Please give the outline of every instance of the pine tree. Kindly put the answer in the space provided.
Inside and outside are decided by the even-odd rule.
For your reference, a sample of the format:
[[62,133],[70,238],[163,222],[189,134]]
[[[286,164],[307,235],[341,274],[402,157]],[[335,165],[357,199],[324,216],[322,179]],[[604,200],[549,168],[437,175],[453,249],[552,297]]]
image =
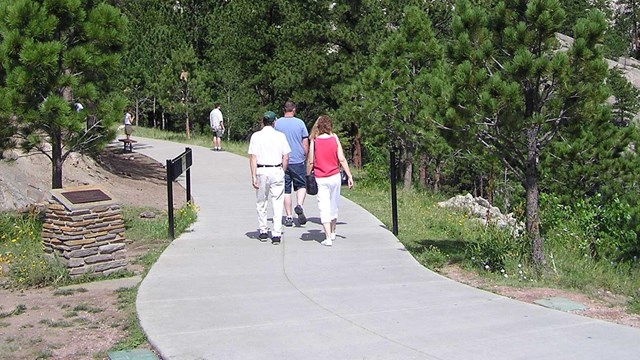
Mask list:
[[640,0],[618,0],[619,12],[620,15],[618,19],[620,24],[626,27],[624,33],[627,34],[627,40],[631,51],[631,55],[637,59],[640,59]]
[[[92,1],[69,0],[49,1],[23,0],[0,0],[0,58],[2,62],[2,71],[0,87],[3,117],[15,131],[14,142],[4,143],[12,146],[18,145],[28,152],[35,151],[46,155],[52,162],[52,188],[62,188],[62,165],[71,152],[95,149],[113,138],[111,125],[120,119],[123,105],[109,95],[108,90],[112,84],[109,76],[120,60],[119,54],[126,35],[126,20],[117,9],[109,5]],[[76,112],[73,105],[77,102],[84,104],[84,110]],[[98,121],[86,124],[89,117]]]
[[574,27],[575,43],[568,52],[561,52],[555,36],[564,19],[564,12],[557,0],[511,1],[499,1],[492,9],[472,6],[470,1],[457,2],[454,24],[454,40],[448,52],[453,64],[453,90],[449,94],[449,109],[446,115],[449,127],[466,130],[483,144],[517,176],[526,192],[526,228],[531,246],[531,260],[540,271],[545,267],[542,238],[540,234],[539,205],[540,158],[548,150],[547,146],[564,132],[576,131],[587,124],[607,122],[606,83],[607,65],[602,56],[600,42],[607,24],[602,13],[594,10]]
[[619,68],[614,68],[610,70],[608,78],[608,83],[611,87],[614,98],[613,109],[614,122],[619,126],[628,126],[636,115],[640,109],[640,91],[631,85]]
[[601,121],[584,122],[576,124],[553,142],[546,156],[540,158],[543,165],[543,185],[545,190],[556,195],[565,205],[572,205],[576,199],[599,196],[601,206],[616,198],[621,199],[633,206],[637,206],[637,198],[635,194],[635,187],[640,181],[640,174],[636,171],[640,165],[640,159],[634,149],[640,141],[637,125],[632,123],[633,114],[640,108],[638,100],[640,92],[631,86],[618,69],[613,68],[609,72],[607,83],[612,90],[613,98],[612,112],[606,111],[603,115]]
[[429,110],[435,108],[434,99],[430,94],[430,82],[436,73],[442,68],[443,52],[441,46],[435,37],[429,18],[424,10],[411,6],[405,8],[405,17],[398,29],[390,34],[388,38],[381,43],[372,63],[363,73],[353,90],[358,96],[354,99],[359,102],[363,113],[368,114],[368,120],[361,124],[363,131],[378,144],[387,144],[402,151],[402,162],[404,173],[404,187],[411,187],[414,160],[417,152],[425,151],[427,143],[434,144],[437,138],[435,127],[430,120]]

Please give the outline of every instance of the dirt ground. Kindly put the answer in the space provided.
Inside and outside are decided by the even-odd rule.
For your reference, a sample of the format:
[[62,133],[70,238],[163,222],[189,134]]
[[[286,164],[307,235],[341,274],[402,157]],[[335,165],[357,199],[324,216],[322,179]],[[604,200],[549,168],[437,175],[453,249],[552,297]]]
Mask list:
[[[50,288],[15,291],[0,288],[0,358],[9,360],[16,359],[106,359],[106,351],[126,335],[127,316],[118,308],[116,290],[120,284],[105,282],[87,284],[64,290]],[[65,186],[72,186],[99,183],[125,205],[166,209],[166,183],[164,179],[165,170],[161,164],[138,153],[123,153],[119,147],[113,147],[104,152],[97,163],[84,157],[71,158],[65,168]],[[625,313],[625,298],[604,292],[595,297],[588,297],[582,294],[547,288],[516,288],[494,285],[475,274],[456,267],[445,267],[441,273],[454,280],[525,302],[551,297],[562,297],[584,304],[588,309],[576,313],[580,315],[604,320],[640,328],[640,316]],[[32,189],[45,188],[50,180],[50,172],[45,161],[28,161],[26,168],[14,167],[8,170],[0,167],[0,172],[6,181],[8,175],[15,181],[24,181]],[[174,191],[175,207],[183,206],[185,195],[184,189],[176,185]],[[130,244],[127,253],[130,261],[144,253],[146,249]],[[131,265],[129,269],[138,273],[141,268]]]
[[627,313],[626,308],[627,299],[625,297],[613,294],[608,291],[599,291],[595,296],[590,296],[580,293],[551,288],[524,287],[520,288],[493,284],[474,273],[467,271],[456,266],[446,266],[441,272],[441,274],[453,280],[472,286],[524,302],[533,303],[537,300],[555,297],[565,298],[584,305],[586,309],[572,312],[579,315],[616,323],[633,327],[640,328],[640,315]]
[[[0,288],[0,358],[8,360],[19,359],[108,359],[106,351],[126,335],[127,319],[125,313],[119,309],[117,289],[132,286],[123,279],[109,282],[91,283],[64,289],[44,288],[19,291]],[[164,166],[156,161],[138,153],[123,153],[121,146],[114,146],[103,152],[96,162],[89,158],[78,156],[70,157],[64,165],[64,187],[98,184],[113,195],[123,205],[156,209],[164,212],[167,208],[167,191]],[[0,164],[0,185],[5,185],[7,181],[22,184],[22,188],[6,190],[19,203],[19,199],[28,198],[34,201],[42,201],[42,189],[49,188],[51,174],[48,159],[31,157],[11,164]],[[146,248],[129,243],[126,248],[130,271],[138,273],[142,270],[140,266],[130,263],[146,252]],[[186,193],[182,187],[175,184],[173,190],[175,208],[181,207],[185,201]],[[0,270],[0,285],[4,282]],[[24,188],[31,191],[20,193]]]

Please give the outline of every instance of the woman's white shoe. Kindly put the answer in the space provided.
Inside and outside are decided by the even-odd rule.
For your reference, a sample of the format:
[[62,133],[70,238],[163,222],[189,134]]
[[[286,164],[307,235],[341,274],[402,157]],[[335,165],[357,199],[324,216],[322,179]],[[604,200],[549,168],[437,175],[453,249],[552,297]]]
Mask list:
[[332,240],[330,239],[326,239],[320,243],[323,245],[326,246],[332,246]]

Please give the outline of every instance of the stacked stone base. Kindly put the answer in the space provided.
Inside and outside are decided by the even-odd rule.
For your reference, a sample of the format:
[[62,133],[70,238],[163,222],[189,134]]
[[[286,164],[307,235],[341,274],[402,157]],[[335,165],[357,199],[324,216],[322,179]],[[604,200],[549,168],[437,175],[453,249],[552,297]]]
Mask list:
[[52,199],[48,205],[43,226],[42,235],[45,252],[58,257],[68,268],[71,276],[90,275],[108,275],[126,268],[125,231],[124,220],[120,205],[101,205],[86,209],[70,210]]

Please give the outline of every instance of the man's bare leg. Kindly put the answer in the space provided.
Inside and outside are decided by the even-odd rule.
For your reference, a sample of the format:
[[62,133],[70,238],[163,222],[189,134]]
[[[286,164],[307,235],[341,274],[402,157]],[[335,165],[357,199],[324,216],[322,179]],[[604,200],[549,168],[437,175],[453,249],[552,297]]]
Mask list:
[[286,217],[291,217],[292,215],[292,203],[291,194],[285,194],[284,197],[284,205],[285,213]]
[[297,204],[301,206],[303,206],[306,196],[306,188],[300,188],[296,193]]

